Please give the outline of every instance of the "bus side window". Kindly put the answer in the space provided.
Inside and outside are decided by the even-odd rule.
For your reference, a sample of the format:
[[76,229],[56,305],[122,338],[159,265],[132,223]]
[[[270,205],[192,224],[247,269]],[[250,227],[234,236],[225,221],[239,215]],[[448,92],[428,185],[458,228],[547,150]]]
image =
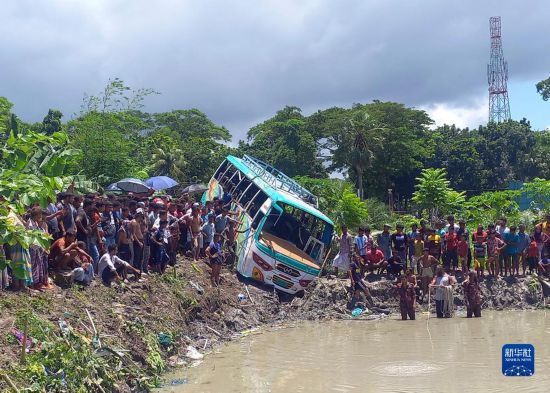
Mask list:
[[219,181],[223,174],[226,170],[228,167],[229,162],[226,160],[224,160],[224,161],[220,166],[216,172],[213,177],[217,180]]
[[265,201],[267,200],[268,196],[264,192],[260,191],[254,198],[248,210],[250,217],[254,217]]
[[264,218],[265,214],[261,212],[259,212],[254,219],[251,225],[251,227],[255,230],[257,229],[259,225],[263,218]]
[[[255,185],[257,184],[251,183],[244,193],[240,199],[239,202],[242,207],[246,207],[246,206],[251,200],[254,196],[259,190],[259,188]],[[252,217],[254,216],[250,214],[251,218]]]

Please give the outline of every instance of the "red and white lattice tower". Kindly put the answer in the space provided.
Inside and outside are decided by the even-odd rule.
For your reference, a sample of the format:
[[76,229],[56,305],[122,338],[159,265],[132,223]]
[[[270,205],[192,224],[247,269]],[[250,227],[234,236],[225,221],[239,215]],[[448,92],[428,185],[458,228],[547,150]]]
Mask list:
[[501,17],[490,17],[490,24],[491,45],[490,54],[490,61],[488,65],[487,70],[489,89],[489,122],[500,122],[509,120],[511,118],[507,86],[508,74],[508,67],[503,55],[501,36]]

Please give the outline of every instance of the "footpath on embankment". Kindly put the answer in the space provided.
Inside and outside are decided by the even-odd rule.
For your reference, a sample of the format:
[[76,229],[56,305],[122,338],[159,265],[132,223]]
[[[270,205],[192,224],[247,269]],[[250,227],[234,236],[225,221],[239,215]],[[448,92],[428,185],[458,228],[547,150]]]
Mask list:
[[[369,277],[368,287],[374,299],[375,307],[370,307],[369,312],[353,318],[349,309],[369,307],[360,303],[350,305],[349,280],[324,277],[310,284],[303,297],[281,296],[271,289],[237,277],[234,273],[224,270],[221,288],[212,288],[209,278],[209,267],[203,262],[194,263],[182,258],[175,270],[170,267],[163,276],[149,275],[144,282],[132,282],[107,288],[97,281],[87,288],[75,286],[68,289],[56,288],[48,292],[31,294],[0,292],[0,391],[28,388],[32,391],[103,392],[147,391],[162,384],[162,375],[171,368],[191,365],[226,341],[242,338],[263,328],[308,320],[379,319],[398,312],[398,301],[393,290],[394,283],[383,278]],[[484,309],[534,309],[544,307],[540,283],[535,277],[526,278],[486,279],[481,284]],[[462,287],[458,284],[455,291],[455,304],[459,310],[463,305]],[[21,342],[26,329],[28,350],[23,359]],[[417,304],[417,311],[425,311],[428,304]]]

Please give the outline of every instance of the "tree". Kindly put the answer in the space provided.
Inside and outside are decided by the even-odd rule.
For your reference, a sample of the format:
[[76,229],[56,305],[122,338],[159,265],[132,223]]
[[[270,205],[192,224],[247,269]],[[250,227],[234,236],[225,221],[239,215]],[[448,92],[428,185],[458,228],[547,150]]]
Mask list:
[[40,129],[41,132],[47,135],[52,135],[53,133],[61,131],[62,125],[61,119],[63,115],[61,111],[53,109],[49,109],[48,113],[42,122]]
[[139,111],[144,105],[144,101],[147,96],[160,94],[152,88],[140,88],[135,90],[127,86],[120,78],[109,79],[103,91],[96,95],[89,95],[85,93],[82,101],[80,114],[81,116],[91,112],[109,113],[110,112],[118,112]]
[[316,179],[303,176],[295,177],[297,182],[306,188],[319,198],[319,210],[323,212],[339,226],[346,225],[351,228],[355,228],[365,223],[368,217],[368,211],[366,206],[360,198],[355,194],[352,184],[343,180],[337,179]]
[[318,153],[318,147],[316,138],[308,129],[306,120],[301,113],[300,108],[288,106],[277,112],[275,116],[251,128],[248,133],[246,142],[240,140],[239,147],[243,153],[251,155],[276,167],[289,176],[304,175],[315,177],[325,177],[327,172]]
[[362,112],[356,112],[352,118],[349,118],[342,128],[342,135],[339,136],[340,142],[337,149],[333,152],[340,161],[346,162],[355,173],[358,193],[359,198],[364,199],[363,184],[363,175],[372,165],[376,150],[380,149],[381,138],[376,134],[384,130],[382,127],[376,127],[369,119],[368,113]]
[[537,91],[542,96],[543,100],[547,101],[550,97],[550,77],[545,80],[541,81],[536,85]]
[[206,183],[211,177],[227,155],[240,155],[240,152],[236,149],[219,143],[209,138],[192,137],[183,143],[181,148],[183,156],[189,164],[184,171],[184,181],[188,183],[202,182]]
[[230,133],[225,127],[217,125],[208,118],[204,113],[197,109],[191,109],[187,110],[175,110],[170,112],[154,114],[154,119],[155,125],[158,129],[167,128],[179,134],[181,140],[184,142],[189,138],[199,137],[200,138],[209,138],[218,141],[229,141],[231,137]]
[[168,176],[180,181],[184,178],[184,171],[186,163],[183,157],[183,153],[180,149],[174,148],[170,149],[162,148],[156,148],[152,156],[152,161],[151,172],[155,175],[163,175]]
[[[324,117],[321,113],[314,114],[317,124],[323,117],[327,122],[324,133],[326,137],[323,147],[330,152],[331,170],[344,171],[350,178],[358,183],[358,169],[366,174],[361,173],[361,184],[366,190],[365,196],[376,196],[383,199],[390,188],[406,198],[412,194],[414,184],[412,180],[419,173],[425,159],[431,153],[427,127],[432,122],[425,112],[410,108],[398,103],[374,101],[373,103],[362,105],[356,104],[350,109],[330,108]],[[359,167],[352,165],[353,152],[359,152],[354,148],[358,129],[349,128],[349,119],[364,119],[360,122],[362,131],[360,137],[365,143],[368,151],[372,153],[355,155],[354,163],[361,162],[366,165],[366,158],[370,158],[367,166]]]
[[413,194],[412,199],[418,206],[422,210],[427,210],[430,220],[433,224],[436,218],[442,214],[455,212],[465,200],[465,193],[456,191],[450,188],[446,170],[441,168],[429,168],[423,170],[418,178],[416,178],[417,183],[415,187],[416,189]]

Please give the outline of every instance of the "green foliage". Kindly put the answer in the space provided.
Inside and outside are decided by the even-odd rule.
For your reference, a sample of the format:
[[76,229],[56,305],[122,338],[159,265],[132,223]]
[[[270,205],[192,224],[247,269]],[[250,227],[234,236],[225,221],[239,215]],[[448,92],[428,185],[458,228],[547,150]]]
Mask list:
[[412,200],[417,204],[420,209],[428,212],[429,216],[432,221],[438,216],[450,213],[456,213],[465,200],[465,193],[456,191],[450,188],[447,178],[446,169],[430,168],[422,170],[420,177],[416,178],[417,182],[413,195]]
[[61,119],[63,115],[61,111],[53,109],[49,109],[48,113],[40,126],[40,132],[50,136],[57,132],[62,131],[62,124]]
[[[413,186],[412,181],[422,167],[423,160],[430,154],[431,148],[427,126],[433,123],[424,111],[407,108],[403,104],[376,101],[365,105],[355,105],[350,109],[345,110],[329,109],[326,118],[326,141],[323,145],[331,154],[331,170],[347,171],[350,178],[357,180],[364,177],[364,181],[358,181],[358,185],[363,185],[366,189],[365,196],[376,196],[382,199],[390,188],[402,195],[410,195]],[[321,112],[313,115],[318,123],[323,116]]]
[[8,134],[11,129],[11,109],[14,105],[4,97],[0,96],[0,135]]
[[161,355],[157,338],[154,334],[150,334],[146,336],[145,341],[147,345],[148,352],[145,360],[147,364],[155,373],[160,374],[166,369],[166,365]]
[[289,176],[302,175],[314,177],[325,177],[327,173],[318,153],[317,138],[310,132],[306,121],[299,108],[288,106],[277,112],[275,116],[251,128],[247,135],[247,142],[240,141],[239,147],[242,152],[260,159],[276,167]]
[[542,97],[544,101],[547,101],[550,97],[550,77],[545,80],[539,82],[536,86],[537,91]]
[[539,178],[534,178],[531,182],[527,182],[523,184],[523,189],[527,194],[533,201],[535,205],[545,211],[550,211],[550,180],[547,180]]
[[200,138],[211,139],[217,141],[229,141],[231,137],[230,133],[225,127],[216,125],[204,113],[197,109],[191,109],[189,110],[175,110],[170,112],[155,114],[154,119],[156,127],[161,129],[165,128],[171,130],[181,137],[179,138],[184,142],[189,138]]
[[103,91],[96,95],[91,95],[85,94],[81,106],[81,111],[80,115],[84,115],[93,112],[99,112],[103,113],[112,112],[123,112],[136,111],[140,109],[144,106],[144,101],[148,96],[158,94],[154,89],[148,88],[142,88],[135,90],[129,87],[119,78],[109,80]]
[[71,138],[72,146],[84,152],[73,167],[74,172],[80,171],[89,178],[97,180],[104,185],[131,176],[140,169],[138,158],[135,154],[139,142],[142,138],[139,134],[142,128],[146,126],[142,119],[132,113],[109,113],[91,112],[68,123],[68,127]]
[[471,197],[464,206],[463,217],[475,225],[480,224],[484,225],[495,222],[502,217],[506,217],[510,224],[518,224],[519,216],[519,206],[517,202],[520,192],[516,190],[506,190],[508,191],[488,192],[475,196]]
[[295,178],[298,182],[319,198],[319,209],[326,214],[339,226],[345,224],[351,228],[355,228],[361,225],[367,220],[368,214],[367,207],[355,193],[351,184],[342,180],[336,179],[316,179],[301,176]]

